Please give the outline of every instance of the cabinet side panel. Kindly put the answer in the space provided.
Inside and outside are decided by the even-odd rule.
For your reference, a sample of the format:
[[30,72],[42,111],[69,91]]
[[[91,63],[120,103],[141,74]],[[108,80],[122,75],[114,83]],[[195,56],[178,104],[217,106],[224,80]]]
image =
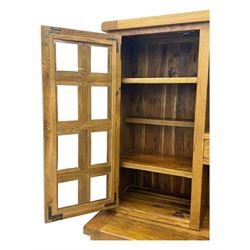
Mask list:
[[195,118],[194,137],[193,167],[192,168],[193,173],[192,180],[192,200],[191,204],[190,227],[193,229],[199,229],[201,220],[202,208],[202,203],[203,167],[203,150],[205,126],[206,112],[207,87],[208,83],[209,65],[209,28],[208,26],[205,28],[200,30],[199,58],[198,69],[197,95],[196,100]]

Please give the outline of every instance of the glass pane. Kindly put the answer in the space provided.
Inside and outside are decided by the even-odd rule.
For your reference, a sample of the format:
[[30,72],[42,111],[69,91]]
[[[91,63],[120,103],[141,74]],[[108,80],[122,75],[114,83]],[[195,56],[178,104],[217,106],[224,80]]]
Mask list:
[[108,48],[106,47],[91,46],[91,72],[94,73],[108,73]]
[[78,46],[77,44],[73,44],[60,42],[56,42],[56,70],[59,71],[78,71]]
[[57,107],[58,117],[58,121],[78,120],[78,87],[76,86],[68,86],[60,85],[58,86],[57,87]]
[[91,177],[90,201],[92,202],[93,201],[102,199],[106,199],[107,197],[107,175],[103,175],[101,176]]
[[62,135],[58,136],[58,170],[63,169],[69,168],[73,168],[78,167],[78,134],[74,134],[72,135]]
[[92,132],[91,135],[91,165],[103,163],[106,163],[107,161],[107,131],[103,131],[99,132]]
[[102,86],[92,86],[91,89],[91,119],[107,119],[108,117],[108,87]]
[[58,208],[67,207],[65,206],[70,206],[78,204],[78,180],[73,180],[75,181],[71,181],[60,183],[58,183]]

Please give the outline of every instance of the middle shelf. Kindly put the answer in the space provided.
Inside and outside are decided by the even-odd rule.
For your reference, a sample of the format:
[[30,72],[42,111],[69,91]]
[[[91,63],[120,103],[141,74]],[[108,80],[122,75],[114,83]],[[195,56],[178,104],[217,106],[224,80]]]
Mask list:
[[167,155],[153,154],[143,154],[131,153],[121,154],[121,167],[125,168],[142,170],[171,175],[189,178],[192,178],[192,159],[190,158],[174,156]]
[[126,123],[144,124],[152,125],[165,126],[185,127],[194,127],[194,121],[190,120],[185,120],[167,119],[156,119],[144,118],[130,117],[126,117],[124,121]]

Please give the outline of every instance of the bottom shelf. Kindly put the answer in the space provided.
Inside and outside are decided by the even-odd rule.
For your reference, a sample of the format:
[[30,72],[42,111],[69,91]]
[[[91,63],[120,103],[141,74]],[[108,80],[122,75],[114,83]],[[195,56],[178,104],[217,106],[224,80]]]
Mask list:
[[[190,206],[190,200],[186,198],[182,198],[169,195],[161,194],[139,188],[134,187],[132,186],[125,191],[121,196],[120,205],[117,210],[122,214],[126,216],[133,216],[148,221],[153,221],[159,223],[167,223],[180,226],[189,228]],[[133,209],[131,209],[131,204],[133,204]]]
[[90,235],[92,239],[101,240],[174,240],[209,240],[209,218],[207,213],[204,219],[200,230],[197,231],[189,229],[189,209],[190,201],[186,199],[163,195],[154,193],[150,191],[146,191],[135,187],[131,187],[121,195],[119,206],[117,209],[99,212],[95,217],[84,226],[84,233]]

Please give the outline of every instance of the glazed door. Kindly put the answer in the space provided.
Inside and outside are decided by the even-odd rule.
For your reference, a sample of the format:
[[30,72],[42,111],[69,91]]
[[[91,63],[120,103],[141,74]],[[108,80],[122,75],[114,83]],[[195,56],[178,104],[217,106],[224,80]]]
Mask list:
[[42,60],[43,82],[44,130],[45,215],[45,221],[49,222],[86,213],[116,207],[118,203],[117,191],[118,187],[119,147],[119,112],[120,84],[120,58],[119,54],[120,38],[111,35],[42,26]]

